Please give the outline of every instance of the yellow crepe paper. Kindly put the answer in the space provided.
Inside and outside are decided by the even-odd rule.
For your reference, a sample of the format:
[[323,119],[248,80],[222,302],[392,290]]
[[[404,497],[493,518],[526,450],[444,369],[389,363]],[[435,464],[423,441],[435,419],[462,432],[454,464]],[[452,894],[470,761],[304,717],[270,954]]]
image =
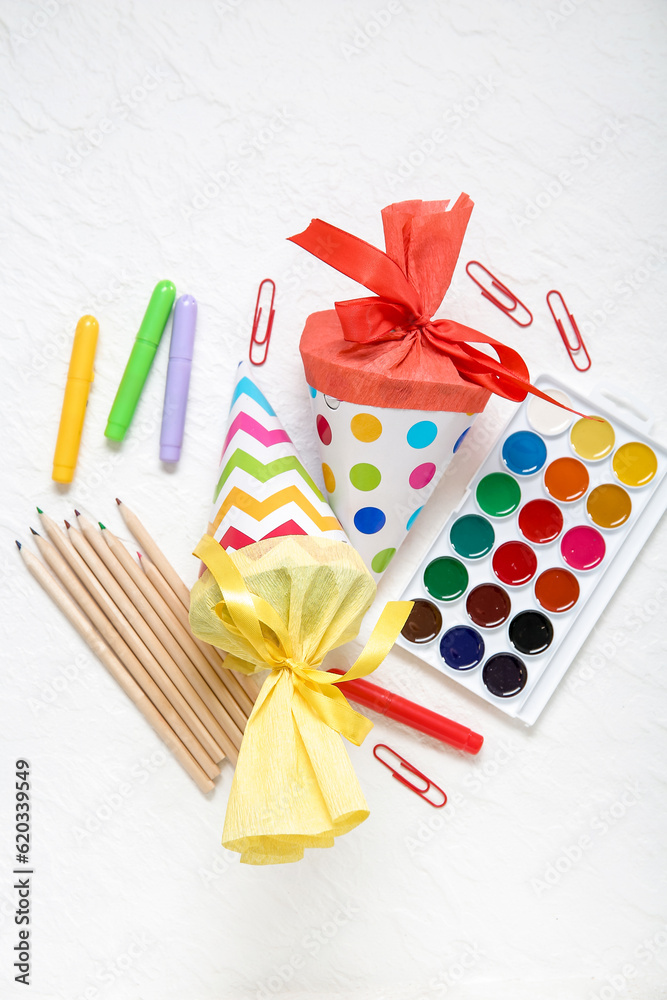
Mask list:
[[375,584],[356,551],[347,543],[311,536],[292,536],[262,540],[229,555],[209,534],[204,536],[194,551],[209,568],[192,588],[190,614],[191,628],[198,637],[229,652],[224,665],[250,674],[270,668],[246,727],[228,803],[222,842],[225,847],[240,853],[242,863],[271,864],[301,860],[306,847],[332,847],[335,837],[352,829],[368,816],[368,808],[339,734],[360,745],[373,724],[352,708],[336,685],[343,680],[366,676],[383,661],[410,612],[412,602],[390,602],[385,608],[364,650],[344,677],[317,669],[328,652],[354,638],[375,595]]

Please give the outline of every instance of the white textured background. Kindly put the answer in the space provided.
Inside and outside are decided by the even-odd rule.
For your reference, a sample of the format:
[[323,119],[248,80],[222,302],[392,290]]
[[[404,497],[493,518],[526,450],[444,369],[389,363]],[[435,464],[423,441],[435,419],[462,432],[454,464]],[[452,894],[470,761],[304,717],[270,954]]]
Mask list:
[[[1,996],[100,1000],[252,1000],[257,997],[494,1000],[653,1000],[667,996],[667,917],[665,876],[665,527],[656,529],[534,731],[523,730],[399,650],[380,668],[379,680],[483,732],[487,744],[475,761],[384,720],[353,759],[373,812],[363,827],[296,865],[255,871],[218,846],[231,776],[228,765],[209,799],[201,795],[20,565],[12,539],[28,540],[36,502],[59,520],[78,506],[127,537],[112,499],[119,494],[144,519],[189,583],[197,574],[190,550],[204,529],[236,360],[245,352],[258,281],[271,275],[279,288],[273,350],[260,377],[311,467],[318,466],[296,344],[307,313],[358,292],[353,284],[284,240],[318,216],[381,245],[380,208],[394,200],[471,195],[476,204],[461,259],[480,258],[517,290],[536,313],[533,326],[521,331],[484,300],[460,266],[442,312],[522,349],[533,375],[548,370],[585,391],[599,381],[622,383],[656,413],[656,437],[665,443],[664,281],[667,259],[664,185],[666,4],[660,0],[537,0],[530,2],[219,0],[215,3],[3,1],[0,7],[2,53],[2,331],[3,477],[1,581],[3,666],[0,837]],[[102,438],[108,410],[151,289],[163,277],[198,298],[200,313],[186,442],[177,472],[164,471],[157,456],[167,345],[162,345],[127,441],[115,449]],[[70,490],[50,483],[51,462],[73,329],[84,311],[99,316],[101,335],[78,472]],[[33,986],[13,984],[13,761],[28,757],[33,771]],[[492,403],[383,583],[381,598],[397,596],[509,410]],[[447,790],[451,803],[438,813],[391,779],[370,754],[379,739],[388,741]],[[586,376],[573,372],[546,308],[544,294],[560,287],[587,337],[594,366]]]

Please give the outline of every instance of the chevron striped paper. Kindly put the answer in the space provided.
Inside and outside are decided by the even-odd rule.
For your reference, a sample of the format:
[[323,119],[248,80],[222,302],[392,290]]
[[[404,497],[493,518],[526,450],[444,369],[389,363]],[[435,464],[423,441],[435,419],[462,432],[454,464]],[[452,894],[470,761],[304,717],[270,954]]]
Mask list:
[[302,464],[292,442],[266,398],[252,378],[248,365],[244,362],[239,365],[215,489],[208,531],[227,551],[234,551],[265,538],[289,535],[314,535],[347,541],[346,536],[323,495]]

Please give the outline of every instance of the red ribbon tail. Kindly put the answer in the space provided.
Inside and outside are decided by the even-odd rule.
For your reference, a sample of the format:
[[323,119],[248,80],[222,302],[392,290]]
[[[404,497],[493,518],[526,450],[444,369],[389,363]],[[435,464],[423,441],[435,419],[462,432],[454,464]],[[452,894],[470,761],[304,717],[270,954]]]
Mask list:
[[484,363],[487,372],[477,372],[467,366],[465,361],[458,361],[457,368],[459,373],[481,387],[489,389],[494,393],[515,402],[522,402],[527,395],[531,394],[572,413],[580,417],[589,417],[589,415],[579,412],[555,399],[531,384],[529,380],[521,378],[493,359],[481,352],[475,352],[484,358]]
[[419,294],[397,263],[381,250],[358,238],[319,219],[314,219],[303,233],[287,238],[342,273],[363,285],[384,299],[405,306],[412,314],[419,316],[423,310]]

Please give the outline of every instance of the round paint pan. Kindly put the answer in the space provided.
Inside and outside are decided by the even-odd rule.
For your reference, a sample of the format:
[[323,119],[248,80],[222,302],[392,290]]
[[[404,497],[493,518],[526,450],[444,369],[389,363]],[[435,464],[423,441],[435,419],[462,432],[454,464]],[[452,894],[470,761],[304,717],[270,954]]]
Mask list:
[[507,473],[499,472],[494,472],[483,477],[478,484],[476,490],[476,502],[483,513],[491,517],[500,518],[509,517],[518,507],[521,500],[521,489],[516,479]]
[[572,449],[577,456],[588,462],[598,462],[607,457],[613,449],[615,442],[615,432],[608,420],[598,417],[585,417],[580,419],[572,426],[569,438]]
[[527,668],[519,657],[511,653],[502,652],[494,655],[489,658],[483,667],[482,676],[483,683],[492,695],[501,698],[506,698],[515,696],[521,692],[525,686],[528,678]]
[[425,588],[429,594],[437,600],[447,602],[456,600],[464,594],[468,586],[469,579],[468,572],[463,564],[457,559],[445,556],[432,560],[425,569],[423,580]]
[[484,517],[474,514],[461,516],[455,521],[450,530],[450,544],[458,556],[472,560],[480,559],[491,551],[495,542],[495,534],[492,524]]
[[544,472],[544,485],[547,492],[553,499],[563,503],[572,503],[584,496],[588,489],[590,480],[589,474],[586,468],[580,460],[565,456],[552,461]]
[[567,568],[553,567],[542,572],[535,582],[535,598],[539,605],[550,613],[561,614],[570,610],[576,605],[580,595],[580,587],[577,578]]
[[472,669],[480,664],[484,656],[485,646],[482,636],[474,629],[468,626],[454,626],[445,632],[440,642],[440,653],[445,664],[452,669],[463,671]]
[[466,601],[466,610],[469,617],[476,626],[487,629],[495,629],[505,623],[509,617],[511,610],[511,599],[504,588],[494,583],[483,583],[471,590]]
[[533,610],[525,610],[516,615],[510,623],[508,630],[509,640],[513,647],[521,654],[533,656],[541,654],[549,648],[553,640],[554,634],[553,626],[549,618],[541,612]]
[[402,629],[401,633],[406,640],[417,645],[423,645],[436,639],[442,628],[442,615],[438,607],[430,601],[420,598],[414,600],[414,605]]
[[586,500],[586,510],[590,519],[597,527],[605,529],[615,529],[620,527],[628,521],[632,511],[632,501],[626,490],[619,485],[611,483],[603,483],[593,489]]
[[510,473],[524,477],[534,475],[542,469],[546,461],[547,455],[547,448],[542,438],[532,431],[520,430],[508,436],[502,445],[501,452],[502,460]]
[[576,525],[565,533],[561,541],[561,555],[568,566],[574,570],[583,571],[590,571],[602,563],[606,552],[606,545],[603,537],[597,529],[586,525]]
[[536,498],[525,504],[521,509],[518,516],[518,525],[521,532],[526,539],[535,544],[544,545],[554,541],[561,533],[564,522],[562,513],[557,504],[550,500],[540,498]]
[[497,548],[493,555],[492,564],[493,571],[502,584],[514,587],[519,587],[528,583],[533,577],[537,569],[537,557],[531,546],[521,541],[512,540],[504,543]]
[[657,457],[652,448],[642,442],[632,441],[619,446],[612,459],[612,469],[619,481],[625,486],[632,488],[640,488],[651,482],[657,473],[658,466]]
[[[565,432],[571,425],[574,415],[561,407],[535,396],[531,396],[527,406],[526,413],[527,419],[533,429],[538,433],[545,436],[556,436]],[[572,400],[563,392],[556,389],[548,389],[546,394],[565,406],[572,407]]]

